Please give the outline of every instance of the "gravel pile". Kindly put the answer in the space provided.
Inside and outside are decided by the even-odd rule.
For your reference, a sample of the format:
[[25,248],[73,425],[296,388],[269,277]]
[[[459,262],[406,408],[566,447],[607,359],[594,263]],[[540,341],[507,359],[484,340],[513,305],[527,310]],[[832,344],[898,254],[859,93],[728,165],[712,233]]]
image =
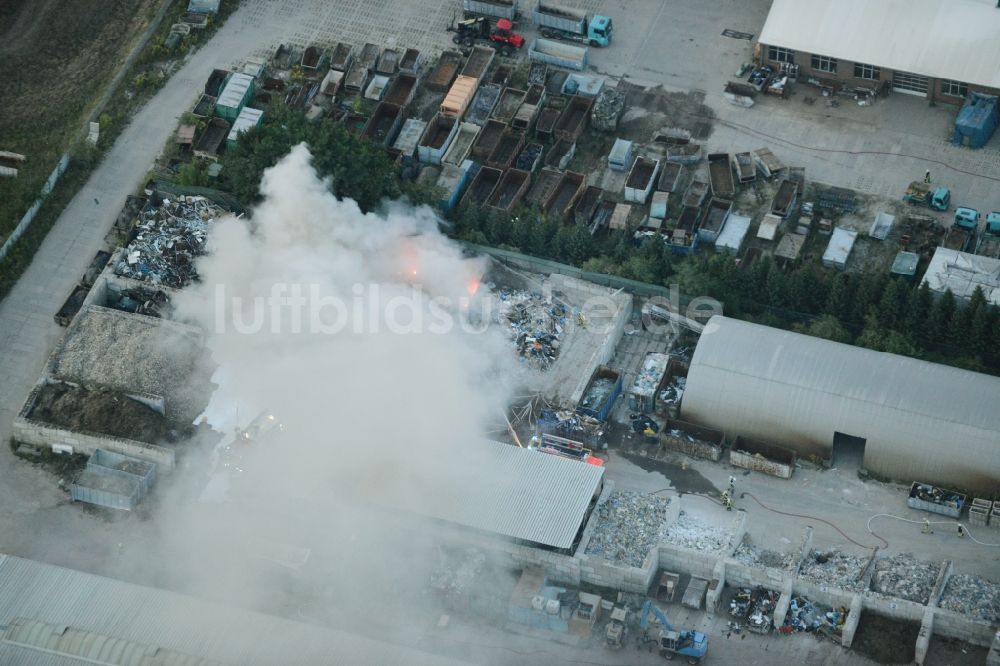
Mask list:
[[785,554],[775,551],[758,548],[750,542],[749,537],[745,536],[741,544],[734,554],[734,559],[749,566],[759,566],[776,568],[790,571],[797,564],[797,556],[790,554]]
[[844,554],[835,551],[825,552],[813,550],[802,564],[801,575],[814,581],[846,590],[856,592],[864,592],[866,588],[864,580],[859,579],[868,562],[869,558]]
[[640,567],[654,545],[664,540],[666,533],[667,508],[670,502],[668,498],[625,491],[616,491],[610,495],[606,501],[598,507],[595,513],[596,522],[586,549],[586,554],[599,556],[609,560],[631,566]]
[[970,616],[974,619],[984,621],[993,624],[1000,622],[1000,584],[977,576],[962,574],[956,574],[951,577],[946,586],[939,605],[943,608]]
[[720,552],[728,550],[732,534],[732,527],[717,526],[704,523],[681,511],[678,519],[670,528],[667,534],[667,538],[672,544],[699,551]]
[[939,573],[939,567],[931,563],[917,560],[910,552],[891,557],[879,559],[876,563],[872,581],[872,589],[877,592],[922,604],[927,604]]

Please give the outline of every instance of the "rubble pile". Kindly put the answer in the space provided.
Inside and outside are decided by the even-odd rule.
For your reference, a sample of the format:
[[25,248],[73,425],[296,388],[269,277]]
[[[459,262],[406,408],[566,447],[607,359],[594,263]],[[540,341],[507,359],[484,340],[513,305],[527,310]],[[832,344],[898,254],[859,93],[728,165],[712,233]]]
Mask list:
[[974,619],[994,624],[1000,622],[1000,584],[977,576],[962,574],[955,574],[949,579],[939,605],[943,608],[970,616]]
[[910,552],[891,557],[879,559],[876,563],[871,583],[873,591],[923,604],[927,603],[938,576],[939,568],[933,564],[918,560]]
[[685,512],[681,510],[678,520],[668,529],[667,537],[670,543],[695,550],[720,552],[728,549],[733,530],[727,527],[722,527],[703,523],[693,518]]
[[749,538],[745,536],[739,547],[733,555],[734,559],[749,566],[760,566],[776,568],[790,571],[797,563],[797,558],[791,554],[785,554],[775,551],[757,548],[750,542]]
[[777,602],[780,597],[780,593],[761,587],[755,588],[740,588],[730,603],[730,614],[735,617],[746,619],[748,630],[756,633],[765,634],[769,632],[773,624],[773,616]]
[[672,406],[679,404],[681,402],[686,385],[686,377],[682,376],[675,376],[670,379],[668,384],[658,393],[658,401],[662,404]]
[[779,633],[788,634],[799,631],[812,632],[818,630],[831,631],[838,635],[842,633],[844,624],[849,614],[849,610],[845,607],[831,609],[815,604],[804,597],[793,597],[782,626],[778,628]]
[[164,199],[160,207],[148,207],[140,213],[136,223],[134,240],[129,244],[115,268],[115,273],[120,276],[176,288],[184,287],[198,277],[194,265],[195,257],[204,253],[209,228],[216,219],[225,214],[225,210],[202,197],[189,197],[181,196],[176,199]]
[[461,556],[449,557],[442,554],[439,564],[432,573],[430,579],[431,587],[443,595],[450,597],[460,597],[468,592],[471,585],[486,566],[486,556],[476,548],[469,548],[462,551]]
[[637,395],[648,396],[653,396],[657,389],[659,384],[662,379],[669,361],[669,355],[661,353],[649,353],[645,357],[634,381],[631,392]]
[[868,563],[868,558],[844,554],[836,551],[822,552],[813,550],[802,564],[801,575],[814,581],[854,592],[861,592],[866,590],[865,582],[861,579],[864,570]]
[[561,342],[561,337],[567,325],[568,311],[563,304],[546,302],[541,293],[504,289],[498,292],[499,306],[498,321],[507,321],[510,327],[511,335],[523,360],[539,369],[546,369],[556,360]]
[[615,491],[595,510],[595,522],[585,554],[599,556],[612,561],[636,567],[642,566],[652,547],[664,540],[666,533],[667,508],[670,502],[669,498],[626,491]]
[[603,424],[596,419],[569,410],[542,410],[537,423],[537,427],[541,433],[557,435],[595,447],[604,448],[604,431]]
[[604,89],[597,97],[591,110],[591,125],[599,131],[612,132],[616,130],[625,107],[626,97],[625,93],[616,89]]

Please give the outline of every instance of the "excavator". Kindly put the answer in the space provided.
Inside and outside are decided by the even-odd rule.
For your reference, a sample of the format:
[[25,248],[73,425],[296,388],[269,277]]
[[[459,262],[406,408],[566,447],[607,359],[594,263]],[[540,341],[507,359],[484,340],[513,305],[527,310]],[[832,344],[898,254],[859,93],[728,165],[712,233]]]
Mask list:
[[[691,630],[676,631],[664,612],[650,601],[646,601],[641,610],[639,646],[656,641],[660,656],[671,661],[675,656],[679,655],[686,658],[689,664],[699,664],[707,653],[708,643],[708,637],[702,632]],[[649,617],[652,613],[655,617],[655,622],[659,624],[658,635],[654,637],[651,631]]]

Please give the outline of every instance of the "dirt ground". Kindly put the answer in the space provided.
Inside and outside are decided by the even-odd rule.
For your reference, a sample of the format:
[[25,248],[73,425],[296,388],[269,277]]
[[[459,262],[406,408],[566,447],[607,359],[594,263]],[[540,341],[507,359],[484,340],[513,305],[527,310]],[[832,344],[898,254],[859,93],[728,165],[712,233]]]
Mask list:
[[974,646],[956,639],[935,637],[932,638],[925,663],[943,666],[978,666],[985,663],[989,650],[984,647]]
[[28,158],[18,177],[0,179],[0,239],[11,230],[30,203],[76,132],[82,128],[87,114],[136,38],[141,34],[159,3],[155,0],[6,0],[0,3],[0,81],[4,82],[3,103],[0,108],[0,149],[24,154]]
[[158,413],[146,406],[121,394],[105,389],[91,390],[66,384],[49,384],[41,390],[35,407],[30,414],[31,418],[76,430],[82,430],[131,439],[154,444],[177,439],[178,433],[175,426],[167,421]]
[[919,631],[919,624],[894,620],[878,614],[863,613],[852,645],[853,649],[882,664],[908,664],[913,662],[915,654],[915,644]]

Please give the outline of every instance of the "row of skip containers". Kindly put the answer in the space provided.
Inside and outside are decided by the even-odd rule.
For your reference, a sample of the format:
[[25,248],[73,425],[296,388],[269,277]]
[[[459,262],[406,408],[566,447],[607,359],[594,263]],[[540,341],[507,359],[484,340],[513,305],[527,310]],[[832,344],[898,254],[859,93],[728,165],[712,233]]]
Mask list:
[[265,71],[262,64],[251,62],[243,71],[235,72],[216,69],[209,76],[204,85],[204,91],[192,111],[193,115],[202,119],[206,126],[199,131],[196,125],[182,126],[178,133],[178,143],[191,148],[195,156],[216,161],[224,145],[233,148],[240,134],[259,125],[263,119],[263,111],[249,106],[254,97],[258,84]]
[[147,461],[98,448],[90,457],[86,466],[73,481],[70,487],[72,501],[80,501],[109,508],[124,510],[133,510],[150,491],[156,478],[156,464]]

